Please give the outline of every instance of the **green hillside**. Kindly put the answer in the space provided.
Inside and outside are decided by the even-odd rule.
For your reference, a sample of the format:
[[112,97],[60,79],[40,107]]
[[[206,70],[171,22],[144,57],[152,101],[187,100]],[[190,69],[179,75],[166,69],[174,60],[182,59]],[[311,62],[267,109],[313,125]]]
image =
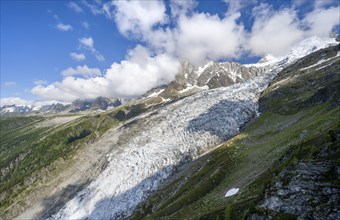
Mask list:
[[[311,189],[301,196],[302,201],[310,193],[317,195],[324,185],[336,192],[340,187],[338,176],[335,170],[339,168],[340,122],[340,59],[335,57],[340,49],[339,45],[313,53],[281,71],[268,88],[261,94],[260,103],[261,115],[250,123],[242,132],[213,151],[192,163],[164,187],[157,192],[137,209],[131,219],[244,219],[248,218],[259,219],[266,216],[276,219],[296,219],[296,212],[284,208],[276,209],[263,205],[277,183],[281,184],[281,191],[294,183],[296,176],[284,176],[289,170],[296,171],[299,164],[319,164],[318,169],[326,171],[318,174],[317,180],[313,179],[313,174],[306,173],[304,181],[319,181],[319,188],[312,184]],[[310,213],[316,215],[323,210],[336,205],[329,202],[332,193],[323,195],[318,203],[308,202],[302,202],[302,208],[311,209]],[[239,194],[229,197],[225,197],[226,192],[232,188],[240,188]],[[320,61],[321,56],[325,61],[322,68],[314,67],[306,68]],[[292,201],[285,197],[287,204]],[[298,200],[301,194],[296,194]]]
[[[72,158],[75,153],[83,147],[96,141],[108,130],[127,120],[131,119],[157,104],[161,101],[157,99],[151,99],[138,102],[130,102],[123,105],[108,112],[96,115],[76,116],[77,118],[65,123],[52,123],[52,121],[58,121],[58,117],[65,118],[69,116],[43,117],[0,117],[1,136],[0,141],[0,168],[1,172],[0,197],[0,216],[10,209],[12,205],[18,204],[23,197],[34,191],[37,186],[47,180],[49,175],[52,177],[62,171],[60,164],[67,166],[68,161]],[[68,117],[74,117],[73,114]]]

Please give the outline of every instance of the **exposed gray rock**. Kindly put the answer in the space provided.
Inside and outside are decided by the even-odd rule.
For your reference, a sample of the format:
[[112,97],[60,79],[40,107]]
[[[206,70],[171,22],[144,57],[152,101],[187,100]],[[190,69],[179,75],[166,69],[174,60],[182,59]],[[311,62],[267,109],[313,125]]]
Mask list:
[[[216,88],[225,87],[238,83],[243,82],[252,78],[263,75],[267,72],[269,67],[264,67],[246,66],[238,63],[232,62],[210,62],[204,66],[197,67],[192,64],[188,62],[182,62],[182,64],[178,74],[177,74],[175,79],[166,86],[160,96],[165,98],[169,98],[178,97],[189,95],[201,90],[208,89],[212,89]],[[188,89],[192,92],[184,93],[182,91]]]
[[323,161],[302,161],[286,168],[277,175],[270,187],[266,190],[265,197],[258,207],[276,213],[286,213],[296,215],[300,219],[339,219],[340,214],[339,203],[340,193],[339,186],[327,180],[327,176],[330,171],[340,169],[333,162]]

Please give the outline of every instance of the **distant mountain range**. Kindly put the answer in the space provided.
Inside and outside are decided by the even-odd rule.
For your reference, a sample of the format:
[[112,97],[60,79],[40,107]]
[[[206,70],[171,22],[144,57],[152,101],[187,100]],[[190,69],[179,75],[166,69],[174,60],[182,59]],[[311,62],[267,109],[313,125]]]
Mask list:
[[333,39],[312,37],[300,42],[283,57],[264,56],[258,63],[245,65],[232,62],[210,62],[200,67],[184,61],[175,79],[168,84],[154,88],[141,97],[130,101],[100,97],[92,100],[77,100],[69,104],[57,104],[42,106],[2,106],[1,114],[26,116],[44,114],[44,117],[1,117],[0,159],[0,219],[124,219],[325,219],[338,219],[339,213],[338,204],[340,192],[338,183],[340,134],[339,112],[340,108],[340,45]]
[[38,114],[61,113],[75,113],[89,110],[98,111],[104,111],[118,106],[122,104],[122,100],[118,99],[109,98],[103,97],[99,97],[95,99],[78,99],[70,104],[54,103],[56,104],[38,106],[26,105],[5,105],[0,108],[0,115],[26,115]]

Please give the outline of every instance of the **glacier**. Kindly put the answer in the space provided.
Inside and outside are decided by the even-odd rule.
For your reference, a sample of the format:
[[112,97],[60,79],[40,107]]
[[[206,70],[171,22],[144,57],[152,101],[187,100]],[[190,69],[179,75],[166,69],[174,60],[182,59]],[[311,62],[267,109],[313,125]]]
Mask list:
[[267,73],[250,80],[227,87],[205,91],[155,109],[135,119],[135,123],[125,130],[127,138],[114,147],[108,156],[109,163],[102,173],[55,214],[48,219],[121,219],[130,215],[139,203],[147,199],[149,195],[176,171],[177,167],[199,157],[219,144],[239,133],[240,127],[258,115],[258,101],[260,94],[268,85],[281,69],[299,58],[319,49],[328,46],[330,41],[313,38],[301,43],[296,50],[291,50],[286,56],[271,62],[266,65],[270,66]]

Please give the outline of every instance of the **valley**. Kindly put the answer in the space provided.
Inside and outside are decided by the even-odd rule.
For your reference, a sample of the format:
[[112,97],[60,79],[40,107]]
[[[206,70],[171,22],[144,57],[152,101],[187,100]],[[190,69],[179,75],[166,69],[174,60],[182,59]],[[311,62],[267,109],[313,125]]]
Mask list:
[[[104,112],[74,113],[61,114],[57,116],[43,115],[1,118],[1,214],[2,218],[91,219],[239,219],[265,219],[269,217],[279,219],[308,215],[328,217],[335,220],[340,211],[332,209],[337,203],[328,203],[319,208],[320,202],[300,203],[296,205],[289,196],[296,192],[288,187],[303,184],[294,178],[295,173],[305,172],[302,167],[306,164],[314,167],[323,178],[318,180],[319,188],[314,185],[306,190],[306,194],[329,187],[334,194],[339,194],[339,181],[336,176],[339,165],[339,115],[340,49],[333,39],[323,40],[311,38],[302,42],[285,56],[242,67],[238,64],[228,63],[214,63],[201,68],[184,65],[174,81],[160,89],[155,89],[139,99],[128,101]],[[225,197],[226,192],[233,188],[241,189],[235,196]],[[320,201],[325,201],[332,195],[328,193],[319,196]],[[199,69],[206,75],[195,75]],[[300,206],[300,211],[287,207]],[[233,72],[225,67],[235,68]],[[283,208],[282,201],[287,205]]]

